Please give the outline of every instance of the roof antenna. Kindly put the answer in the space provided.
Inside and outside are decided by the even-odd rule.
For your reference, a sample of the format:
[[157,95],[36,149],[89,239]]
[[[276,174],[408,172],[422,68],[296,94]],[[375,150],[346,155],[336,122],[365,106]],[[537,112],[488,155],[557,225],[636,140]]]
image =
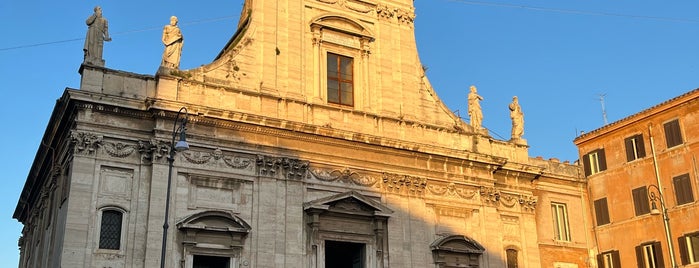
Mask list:
[[602,112],[604,123],[604,125],[607,125],[608,123],[606,110],[604,100],[605,95],[606,97],[606,93],[602,94],[599,94],[599,99],[601,104]]

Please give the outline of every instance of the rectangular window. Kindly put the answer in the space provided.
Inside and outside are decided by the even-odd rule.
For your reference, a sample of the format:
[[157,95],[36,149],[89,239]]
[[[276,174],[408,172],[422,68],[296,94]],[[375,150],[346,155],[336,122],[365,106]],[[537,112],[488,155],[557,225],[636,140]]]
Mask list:
[[699,232],[697,233],[689,234],[681,237],[680,236],[678,240],[680,248],[680,254],[683,266],[684,265],[696,263],[699,263]]
[[569,241],[571,240],[567,213],[566,204],[560,203],[552,203],[551,204],[553,220],[554,232],[554,239],[560,241]]
[[633,202],[634,200],[635,215],[638,216],[650,213],[650,209],[647,189],[646,186],[643,186],[632,190]]
[[592,175],[598,173],[607,169],[606,160],[604,149],[597,149],[583,156],[583,164],[586,176]]
[[607,198],[602,198],[594,201],[594,206],[597,224],[597,226],[598,226],[610,223],[610,221],[608,209]]
[[661,246],[659,242],[652,242],[654,243],[644,244],[636,247],[636,255],[637,259],[638,267],[647,268],[664,268],[664,263],[662,253]]
[[676,197],[677,205],[680,205],[690,203],[694,201],[690,177],[689,174],[684,174],[673,178],[673,183]]
[[327,92],[328,102],[342,105],[353,106],[354,104],[353,87],[353,60],[352,58],[332,53],[327,53]]
[[664,130],[666,139],[666,143],[668,148],[674,147],[683,143],[683,141],[678,118],[677,119],[664,123]]
[[628,162],[645,157],[645,151],[643,138],[642,134],[639,134],[629,137],[624,140],[626,152],[627,160]]
[[605,252],[598,255],[597,254],[598,267],[603,268],[621,268],[620,261],[619,251],[614,250],[614,251]]

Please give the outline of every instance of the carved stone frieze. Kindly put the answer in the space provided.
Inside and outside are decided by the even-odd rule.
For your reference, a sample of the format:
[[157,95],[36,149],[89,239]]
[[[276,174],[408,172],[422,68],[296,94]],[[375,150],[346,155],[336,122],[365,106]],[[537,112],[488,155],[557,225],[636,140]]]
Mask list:
[[294,179],[298,180],[303,179],[307,172],[308,166],[309,165],[308,161],[304,161],[296,159],[284,158],[282,161],[282,170],[284,171],[284,175],[288,179]]
[[482,199],[486,202],[492,205],[496,205],[501,204],[506,207],[512,208],[519,204],[521,208],[530,211],[534,211],[537,202],[537,198],[533,196],[526,195],[513,193],[504,193],[494,187],[489,187],[481,186],[479,191]]
[[392,18],[395,14],[394,13],[396,9],[397,8],[391,8],[386,5],[382,4],[381,4],[377,6],[377,16],[378,14],[379,18],[388,19]]
[[74,147],[75,152],[80,153],[89,154],[93,154],[96,150],[102,143],[103,139],[103,136],[85,132],[72,131],[70,136],[71,142]]
[[375,177],[367,175],[361,175],[355,172],[348,168],[340,170],[310,169],[312,175],[319,180],[323,181],[332,182],[338,181],[344,183],[352,184],[369,187],[375,185],[379,180]]
[[152,161],[160,159],[168,155],[170,147],[166,142],[160,140],[152,139],[148,141],[138,141],[138,150],[144,160]]
[[427,185],[428,192],[434,195],[448,197],[453,197],[465,199],[474,199],[478,191],[475,189],[468,189],[467,186],[462,185],[458,185],[452,182],[444,185],[436,184],[432,184]]
[[399,22],[413,25],[411,24],[414,22],[415,16],[414,12],[401,9],[396,9],[396,16]]
[[500,195],[500,191],[495,188],[496,187],[489,187],[481,186],[479,190],[481,197],[482,200],[486,202],[492,203],[496,203],[500,201],[501,196]]
[[360,13],[364,13],[364,14],[372,12],[374,9],[373,5],[366,3],[362,1],[352,0],[316,0],[319,2],[327,4],[334,4],[347,9]]
[[217,148],[210,152],[194,151],[186,151],[182,152],[183,157],[187,162],[199,165],[214,165],[218,163],[223,163],[225,166],[236,169],[244,169],[250,166],[253,161],[253,159],[236,156],[226,156],[222,150]]
[[259,176],[260,175],[273,177],[277,173],[282,162],[282,158],[268,156],[258,155],[256,162],[258,169]]
[[110,156],[120,158],[124,158],[129,156],[136,151],[136,150],[135,146],[118,142],[105,142],[103,146],[105,150]]
[[423,195],[425,191],[427,184],[427,179],[406,175],[400,175],[388,173],[382,173],[383,181],[383,188],[388,192],[403,194],[414,195]]
[[306,161],[283,157],[275,157],[258,155],[256,162],[259,175],[273,177],[280,172],[285,179],[298,180],[305,178],[308,168],[309,163]]

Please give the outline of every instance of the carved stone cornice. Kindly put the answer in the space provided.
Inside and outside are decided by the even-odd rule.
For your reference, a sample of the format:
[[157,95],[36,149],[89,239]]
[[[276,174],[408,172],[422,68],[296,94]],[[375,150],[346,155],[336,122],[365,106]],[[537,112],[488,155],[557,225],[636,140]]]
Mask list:
[[108,154],[113,157],[122,158],[123,158],[127,157],[131,155],[136,151],[136,147],[135,145],[127,144],[120,142],[104,142],[103,147],[105,151]]
[[384,172],[382,175],[382,187],[385,191],[393,193],[402,194],[421,196],[425,194],[425,189],[427,186],[427,179],[423,178],[406,175],[401,175],[388,173]]
[[376,177],[368,175],[361,175],[355,172],[348,168],[344,168],[341,170],[337,169],[333,170],[325,169],[309,169],[310,173],[317,179],[323,181],[329,182],[333,182],[338,181],[344,183],[357,185],[361,186],[370,187],[374,185],[379,181]]
[[90,154],[94,154],[98,147],[102,144],[103,136],[91,133],[78,131],[71,131],[70,136],[70,141],[73,146],[75,152],[88,155]]

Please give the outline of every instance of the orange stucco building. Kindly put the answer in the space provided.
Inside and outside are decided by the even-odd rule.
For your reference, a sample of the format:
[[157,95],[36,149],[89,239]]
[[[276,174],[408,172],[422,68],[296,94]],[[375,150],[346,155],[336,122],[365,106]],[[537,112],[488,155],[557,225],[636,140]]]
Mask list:
[[697,201],[699,170],[697,159],[699,146],[699,88],[596,130],[581,135],[574,140],[588,181],[589,201],[593,211],[593,231],[596,242],[597,264],[601,267],[699,267],[699,205]]

